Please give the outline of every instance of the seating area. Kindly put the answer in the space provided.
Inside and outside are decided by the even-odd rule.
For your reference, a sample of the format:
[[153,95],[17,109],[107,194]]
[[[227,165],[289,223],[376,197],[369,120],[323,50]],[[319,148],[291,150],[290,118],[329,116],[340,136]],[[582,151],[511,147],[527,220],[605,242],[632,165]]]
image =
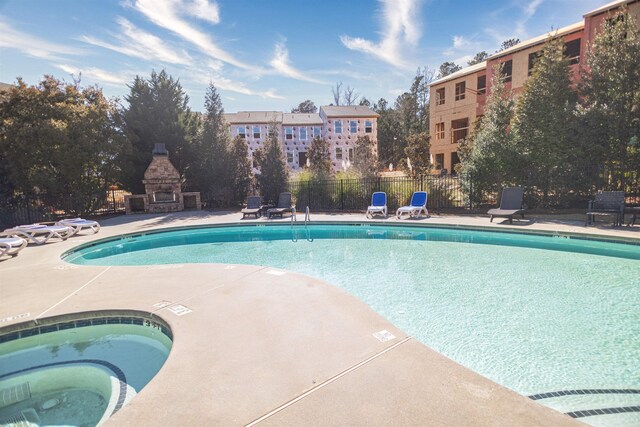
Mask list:
[[401,219],[404,215],[408,215],[408,218],[419,218],[423,212],[426,217],[430,216],[426,207],[428,197],[426,192],[422,191],[418,191],[413,193],[410,203],[410,205],[401,207],[397,209],[396,214],[396,219]]
[[88,220],[80,218],[60,220],[54,224],[42,224],[38,223],[26,225],[21,225],[10,228],[0,232],[0,259],[6,255],[15,256],[22,250],[30,244],[41,245],[48,243],[52,239],[64,241],[84,230],[91,230],[93,234],[98,233],[100,229],[100,224],[96,221]]
[[591,225],[595,224],[596,216],[612,216],[614,220],[613,226],[619,226],[623,224],[625,209],[625,195],[623,191],[599,191],[593,200],[589,201],[586,215],[585,226]]
[[490,209],[487,213],[490,215],[490,222],[492,222],[494,217],[503,217],[509,219],[509,223],[513,223],[513,216],[519,214],[523,219],[526,208],[523,202],[523,194],[524,196],[523,188],[519,187],[507,187],[503,189],[499,208]]
[[387,204],[387,197],[385,192],[376,192],[372,194],[371,205],[367,208],[366,217],[369,218],[373,218],[374,215],[381,215],[386,218],[388,213]]

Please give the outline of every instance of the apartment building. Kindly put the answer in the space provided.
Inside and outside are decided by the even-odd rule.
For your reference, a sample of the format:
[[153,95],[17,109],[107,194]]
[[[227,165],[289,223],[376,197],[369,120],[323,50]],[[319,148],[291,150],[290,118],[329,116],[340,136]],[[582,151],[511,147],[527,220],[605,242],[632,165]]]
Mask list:
[[431,83],[430,112],[431,160],[436,172],[455,173],[456,164],[460,162],[458,154],[458,143],[467,137],[476,120],[483,115],[486,99],[491,90],[490,84],[496,65],[502,65],[502,77],[507,86],[516,96],[520,93],[548,37],[562,38],[565,44],[565,53],[569,57],[573,82],[578,81],[580,64],[588,47],[595,37],[601,24],[612,16],[621,6],[626,5],[629,15],[640,24],[640,0],[617,0],[585,14],[582,21],[522,42],[510,48],[492,55],[485,61],[466,68]]
[[246,140],[249,150],[249,155],[252,160],[255,151],[263,147],[269,132],[269,126],[275,123],[278,128],[278,135],[282,150],[286,157],[287,164],[291,170],[299,170],[307,166],[307,151],[313,139],[317,137],[324,138],[329,144],[331,155],[331,162],[334,171],[345,170],[349,168],[354,155],[355,140],[360,136],[368,136],[372,142],[372,151],[377,155],[377,122],[378,114],[365,106],[321,106],[319,113],[286,113],[274,111],[247,111],[225,114],[225,118],[229,126],[229,130],[232,137],[238,136]]

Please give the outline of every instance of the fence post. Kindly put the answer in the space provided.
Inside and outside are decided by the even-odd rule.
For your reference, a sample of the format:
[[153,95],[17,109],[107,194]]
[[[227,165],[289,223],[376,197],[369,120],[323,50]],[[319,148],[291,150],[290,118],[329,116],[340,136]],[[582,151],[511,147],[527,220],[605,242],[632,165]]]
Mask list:
[[307,206],[311,206],[311,202],[310,204],[311,198],[311,189],[312,181],[307,181],[307,185],[308,201]]
[[116,189],[112,188],[112,197],[113,209],[113,213],[116,214],[117,212],[115,197],[115,190]]
[[340,190],[341,206],[341,210],[344,211],[344,197],[343,184],[343,180],[340,180]]
[[31,210],[30,206],[29,197],[28,195],[25,195],[26,207],[28,221],[29,225],[33,223],[31,214]]
[[469,209],[472,210],[473,208],[474,191],[473,184],[473,176],[470,172],[468,175],[469,183]]

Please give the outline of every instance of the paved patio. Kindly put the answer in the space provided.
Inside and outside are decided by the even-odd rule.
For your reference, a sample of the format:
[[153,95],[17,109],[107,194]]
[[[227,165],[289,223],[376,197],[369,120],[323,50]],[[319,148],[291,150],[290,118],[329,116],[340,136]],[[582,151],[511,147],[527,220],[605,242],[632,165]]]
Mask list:
[[[397,425],[571,425],[580,423],[492,382],[427,348],[389,323],[363,303],[338,288],[317,279],[290,272],[275,276],[271,267],[192,264],[128,267],[73,266],[62,261],[59,255],[81,243],[121,234],[170,227],[205,224],[266,222],[270,220],[240,220],[240,213],[183,212],[178,214],[121,216],[102,221],[100,234],[75,236],[64,242],[50,242],[41,246],[30,245],[16,257],[0,260],[0,327],[51,316],[84,311],[126,309],[147,311],[161,317],[173,328],[174,346],[163,368],[133,401],[109,420],[108,425]],[[612,228],[608,225],[585,228],[581,220],[571,221],[539,217],[509,224],[499,219],[491,224],[486,216],[434,216],[414,222],[425,224],[447,224],[595,234],[640,240],[640,226]],[[362,221],[363,214],[312,215],[313,221]],[[167,309],[153,306],[162,300],[188,307],[192,312],[178,317]],[[396,338],[382,343],[372,335],[386,329]],[[398,222],[395,218],[373,221]]]

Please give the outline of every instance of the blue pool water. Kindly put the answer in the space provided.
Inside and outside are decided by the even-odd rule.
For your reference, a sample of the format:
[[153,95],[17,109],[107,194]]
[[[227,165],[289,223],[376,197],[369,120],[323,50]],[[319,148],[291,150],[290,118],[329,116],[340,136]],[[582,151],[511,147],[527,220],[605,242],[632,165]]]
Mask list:
[[105,317],[83,317],[77,320],[66,319],[59,323],[42,321],[39,326],[32,326],[17,332],[0,332],[0,425],[59,425],[94,426],[102,423],[128,403],[157,373],[167,358],[172,344],[170,333],[166,327],[144,318],[125,316],[109,316]]
[[[640,378],[640,246],[560,236],[487,232],[460,229],[339,225],[319,225],[306,228],[280,225],[186,229],[123,238],[86,247],[66,255],[66,261],[78,264],[103,265],[129,265],[187,263],[218,263],[264,265],[308,274],[343,288],[363,301],[398,327],[435,350],[483,375],[524,395],[533,395],[559,391],[590,390],[582,393],[540,397],[540,402],[564,412],[577,412],[583,422],[598,425],[640,425]],[[626,408],[622,413],[597,415],[578,412],[601,408]]]

